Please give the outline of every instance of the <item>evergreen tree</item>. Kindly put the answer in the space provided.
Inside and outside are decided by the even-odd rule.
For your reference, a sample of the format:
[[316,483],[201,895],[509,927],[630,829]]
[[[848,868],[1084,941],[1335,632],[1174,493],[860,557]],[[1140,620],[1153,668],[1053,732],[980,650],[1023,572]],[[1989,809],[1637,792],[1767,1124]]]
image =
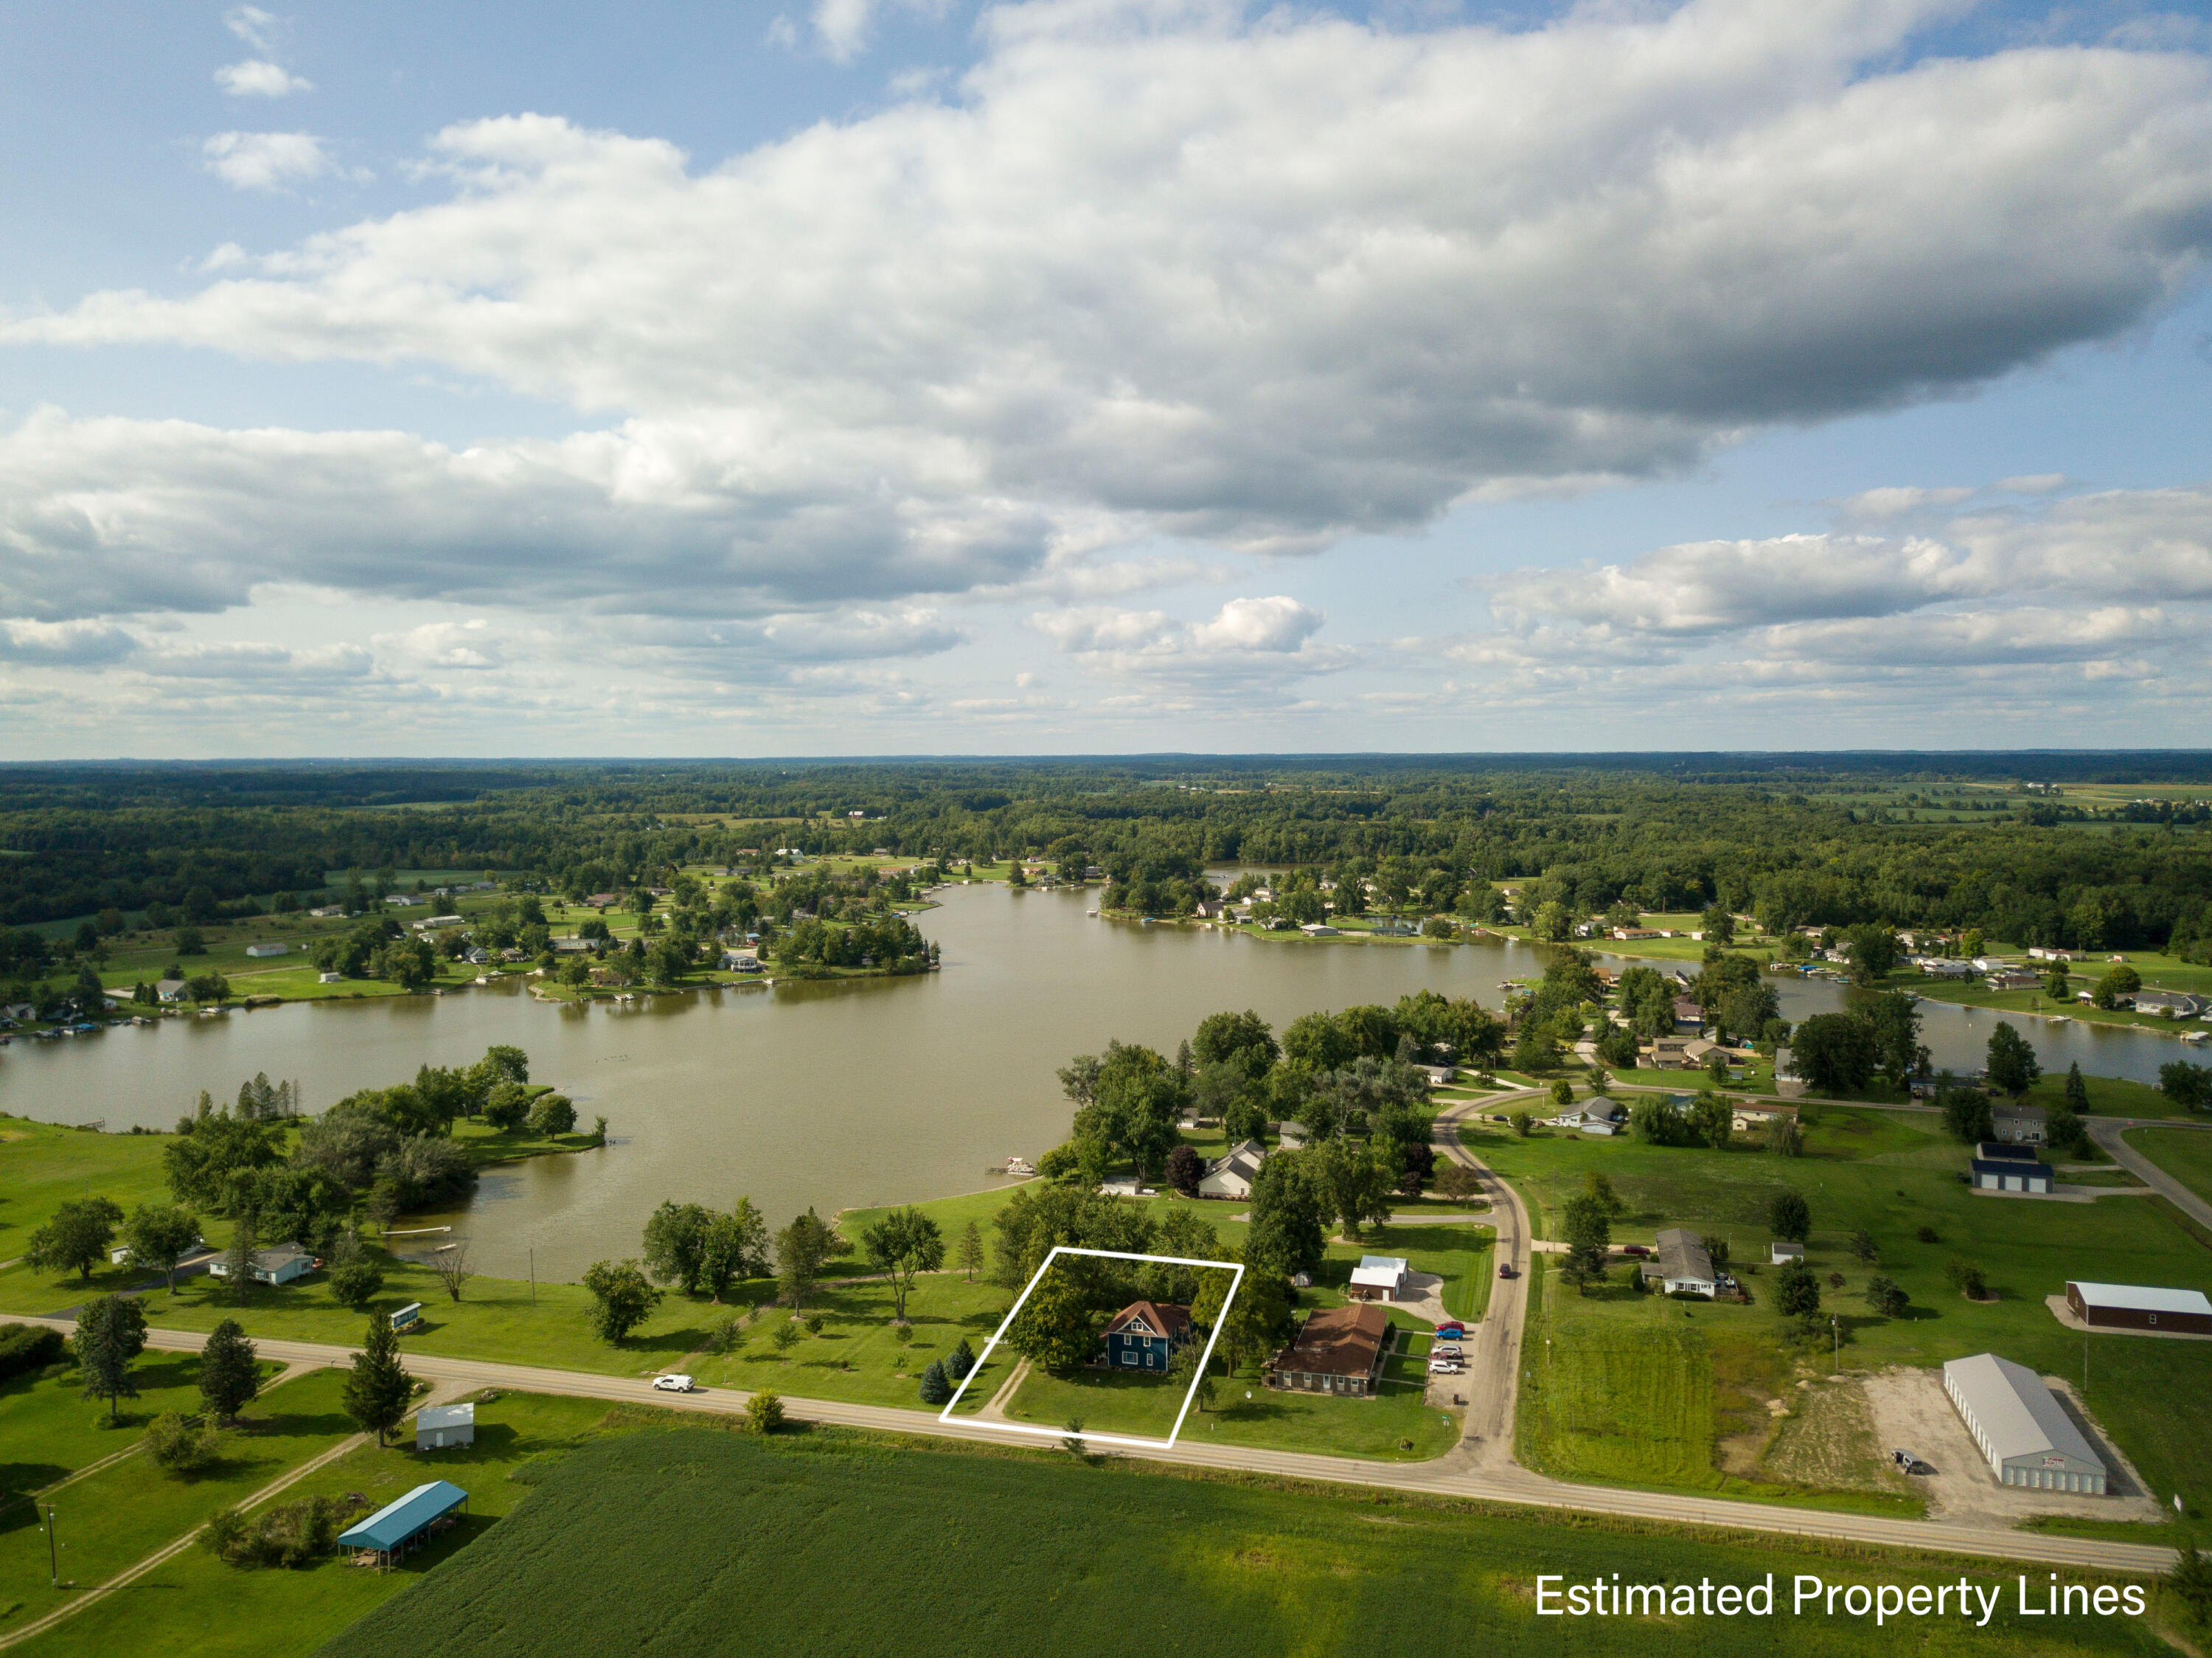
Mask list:
[[2088,1115],[2092,1110],[2084,1078],[2077,1061],[2070,1064],[2064,1087],[2064,1102],[2078,1115]]
[[202,1353],[198,1385],[210,1412],[223,1422],[232,1422],[258,1393],[259,1379],[256,1350],[236,1320],[226,1318],[210,1332]]
[[343,1406],[362,1431],[375,1431],[380,1449],[385,1445],[386,1434],[404,1419],[415,1383],[400,1362],[398,1339],[387,1318],[372,1317],[368,1322],[363,1350],[353,1357],[351,1372],[343,1387]]
[[956,1382],[965,1378],[975,1363],[975,1356],[967,1338],[963,1336],[944,1362],[948,1377]]
[[984,1248],[980,1226],[975,1219],[969,1219],[957,1243],[957,1260],[969,1282],[973,1283],[976,1272],[984,1264]]
[[82,1396],[88,1399],[106,1399],[111,1405],[111,1422],[118,1419],[120,1397],[138,1397],[128,1366],[146,1345],[146,1322],[143,1310],[134,1298],[111,1294],[87,1302],[78,1310],[74,1343],[76,1355],[83,1380]]
[[920,1384],[920,1398],[925,1405],[941,1407],[951,1399],[953,1389],[948,1380],[945,1363],[940,1360],[932,1362],[923,1373]]

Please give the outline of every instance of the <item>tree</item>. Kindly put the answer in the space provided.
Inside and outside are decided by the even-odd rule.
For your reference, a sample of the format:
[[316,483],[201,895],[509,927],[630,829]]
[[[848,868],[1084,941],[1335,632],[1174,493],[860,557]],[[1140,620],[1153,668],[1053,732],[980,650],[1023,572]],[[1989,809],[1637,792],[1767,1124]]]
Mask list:
[[1902,1318],[1909,1304],[1908,1294],[1893,1279],[1884,1275],[1875,1275],[1869,1278],[1865,1289],[1866,1300],[1877,1314],[1887,1319]]
[[1866,1020],[1874,1034],[1878,1067],[1893,1086],[1903,1086],[1908,1078],[1922,1070],[1928,1062],[1929,1051],[1919,1041],[1920,1015],[1915,997],[1905,992],[1893,991],[1869,997],[1859,1009],[1859,1016]]
[[1988,1295],[1985,1277],[1978,1265],[1956,1257],[1947,1261],[1945,1271],[1948,1280],[1967,1299],[1978,1301],[1986,1299]]
[[1006,1340],[1014,1349],[1049,1371],[1066,1372],[1085,1364],[1097,1356],[1106,1312],[1091,1301],[1087,1288],[1073,1271],[1054,1270],[1032,1288],[1007,1332]]
[[1346,1236],[1357,1237],[1366,1222],[1387,1222],[1390,1214],[1390,1200],[1400,1171],[1383,1147],[1339,1137],[1316,1148],[1316,1172],[1328,1203],[1328,1211],[1338,1217]]
[[775,1235],[779,1294],[796,1312],[811,1295],[823,1267],[834,1257],[845,1253],[849,1247],[830,1223],[822,1221],[811,1207]]
[[36,1271],[55,1272],[80,1271],[81,1281],[88,1282],[94,1267],[106,1265],[117,1227],[124,1220],[122,1210],[109,1198],[99,1197],[62,1202],[46,1224],[33,1231],[27,1241],[24,1260]]
[[1572,1083],[1565,1079],[1559,1079],[1553,1083],[1549,1092],[1550,1102],[1559,1111],[1569,1110],[1574,1105],[1575,1093]]
[[487,1125],[501,1132],[510,1132],[523,1126],[528,1119],[532,1099],[526,1086],[511,1082],[501,1082],[492,1087],[486,1094],[482,1114]]
[[742,1279],[764,1277],[769,1274],[769,1240],[765,1219],[749,1198],[741,1197],[730,1213],[711,1215],[700,1246],[699,1284],[709,1291],[711,1299],[719,1303],[731,1283]]
[[920,1381],[920,1399],[926,1405],[939,1408],[950,1402],[954,1390],[943,1360],[935,1360],[925,1370]]
[[1584,1179],[1584,1194],[1598,1203],[1609,1218],[1617,1218],[1626,1213],[1627,1205],[1620,1197],[1608,1175],[1600,1171],[1592,1170],[1586,1173]]
[[1235,1275],[1218,1270],[1202,1274],[1191,1307],[1194,1323],[1218,1332],[1217,1347],[1232,1375],[1249,1359],[1265,1354],[1277,1344],[1291,1318],[1288,1285],[1280,1275],[1253,1267],[1247,1252],[1248,1269],[1241,1286],[1224,1313],[1223,1304]]
[[1939,1083],[1935,1102],[1942,1117],[1947,1131],[1960,1141],[1972,1144],[1994,1137],[1993,1118],[1989,1099],[1981,1089],[1955,1084],[1947,1076]]
[[2063,1100],[2078,1116],[2087,1116],[2093,1110],[2085,1081],[2077,1060],[2070,1064],[2064,1086]]
[[1872,984],[1890,973],[1902,955],[1896,933],[1885,925],[1871,923],[1851,927],[1847,932],[1853,979],[1862,984]]
[[1642,1143],[1656,1146],[1677,1146],[1687,1143],[1691,1131],[1689,1121],[1666,1095],[1647,1094],[1640,1098],[1630,1112],[1630,1131]]
[[2179,1551],[2179,1558],[2166,1580],[2166,1587],[2180,1602],[2191,1624],[2201,1629],[2212,1623],[2212,1558],[2200,1552],[2192,1540]]
[[574,1131],[577,1119],[574,1103],[565,1095],[555,1093],[541,1096],[532,1107],[526,1122],[533,1133],[544,1136],[568,1134]]
[[1252,1221],[1243,1258],[1255,1275],[1272,1272],[1282,1277],[1316,1270],[1325,1252],[1324,1218],[1331,1212],[1318,1176],[1317,1159],[1311,1149],[1278,1153],[1264,1161],[1254,1180],[1250,1211]]
[[475,1273],[469,1262],[467,1244],[464,1241],[434,1252],[429,1263],[433,1274],[454,1303],[459,1303],[465,1284]]
[[1509,1119],[1510,1125],[1519,1137],[1527,1138],[1531,1135],[1534,1125],[1534,1119],[1525,1109],[1511,1113]]
[[2063,1100],[2051,1107],[2048,1113],[2045,1131],[2045,1142],[2054,1151],[2075,1155],[2081,1154],[2087,1145],[2087,1136],[2081,1119]]
[[937,1222],[919,1210],[910,1206],[895,1210],[862,1230],[860,1242],[871,1263],[889,1280],[893,1293],[895,1321],[905,1324],[907,1299],[920,1272],[937,1271],[942,1265],[946,1250]]
[[203,1348],[198,1386],[210,1413],[223,1423],[233,1422],[258,1393],[260,1381],[256,1349],[236,1320],[227,1318],[217,1323]]
[[1764,1126],[1763,1136],[1765,1149],[1773,1155],[1793,1159],[1802,1155],[1803,1148],[1802,1135],[1798,1119],[1794,1116],[1778,1115],[1769,1119]]
[[349,1374],[342,1388],[342,1404],[347,1413],[362,1432],[375,1432],[380,1449],[386,1444],[386,1435],[404,1419],[414,1390],[414,1380],[402,1365],[398,1335],[386,1318],[373,1317],[368,1322],[363,1350],[354,1356]]
[[1202,1412],[1211,1410],[1213,1403],[1215,1386],[1200,1344],[1194,1340],[1177,1348],[1171,1353],[1169,1374],[1174,1384],[1189,1393],[1197,1408]]
[[146,1322],[143,1312],[135,1298],[111,1294],[85,1302],[77,1312],[73,1346],[82,1379],[82,1397],[107,1399],[111,1406],[111,1422],[118,1419],[119,1398],[138,1396],[128,1367],[146,1344]]
[[705,1234],[710,1214],[702,1205],[664,1201],[648,1219],[643,1232],[643,1259],[647,1271],[656,1282],[678,1284],[685,1295],[695,1294],[699,1285]]
[[750,1430],[763,1436],[774,1432],[781,1427],[785,1419],[785,1411],[779,1396],[773,1390],[763,1389],[752,1393],[746,1404],[746,1421]]
[[1879,1259],[1879,1252],[1870,1234],[1863,1228],[1855,1228],[1849,1235],[1848,1246],[1856,1259],[1863,1263],[1872,1264]]
[[1191,1042],[1194,1060],[1200,1068],[1218,1063],[1233,1064],[1249,1080],[1256,1082],[1270,1070],[1280,1058],[1280,1049],[1267,1022],[1253,1010],[1240,1013],[1221,1012],[1201,1019]]
[[1732,1114],[1727,1101],[1710,1088],[1700,1092],[1692,1101],[1687,1113],[1689,1131],[1699,1143],[1723,1149],[1730,1143],[1732,1131]]
[[973,1282],[976,1271],[984,1265],[984,1252],[981,1234],[978,1222],[971,1218],[966,1224],[957,1242],[957,1263],[969,1283]]
[[173,1204],[140,1204],[124,1228],[124,1234],[135,1265],[164,1273],[171,1293],[174,1295],[176,1267],[196,1247],[199,1238],[199,1222],[189,1211]]
[[662,1298],[662,1291],[653,1286],[634,1259],[617,1263],[603,1259],[592,1265],[580,1282],[593,1299],[588,1318],[596,1336],[610,1344],[619,1344],[651,1314]]
[[149,1456],[157,1466],[168,1472],[182,1474],[206,1469],[219,1459],[228,1437],[215,1427],[199,1427],[173,1411],[158,1416],[148,1426],[144,1442]]
[[1723,1269],[1729,1265],[1731,1251],[1730,1242],[1727,1235],[1717,1234],[1701,1234],[1700,1243],[1706,1251],[1712,1265],[1717,1269]]
[[1561,1271],[1565,1279],[1586,1294],[1589,1281],[1603,1274],[1610,1245],[1610,1216],[1607,1204],[1596,1197],[1585,1193],[1569,1198],[1561,1209],[1561,1237],[1569,1247]]
[[1797,1072],[1816,1094],[1845,1094],[1861,1091],[1875,1074],[1881,1055],[1874,1030],[1866,1021],[1849,1014],[1813,1015],[1799,1023],[1791,1036],[1790,1051]]
[[231,1295],[242,1301],[250,1297],[254,1285],[253,1271],[258,1265],[258,1216],[250,1210],[241,1210],[234,1221],[231,1242],[224,1253],[223,1262]]
[[2000,1021],[1988,1040],[1987,1067],[1990,1085],[2016,1100],[2026,1094],[2041,1075],[2041,1069],[2032,1046],[2008,1021]]
[[1436,1177],[1435,1188],[1438,1195],[1455,1199],[1463,1200],[1479,1196],[1484,1192],[1484,1186],[1480,1173],[1470,1166],[1453,1161],[1442,1163]]
[[1171,1187],[1186,1197],[1195,1197],[1206,1170],[1206,1161],[1188,1144],[1178,1144],[1169,1155],[1165,1167],[1166,1179]]
[[1804,1319],[1818,1313],[1820,1304],[1820,1290],[1816,1277],[1802,1258],[1788,1261],[1776,1277],[1775,1298],[1777,1310],[1784,1315]]
[[2160,1065],[2158,1088],[2171,1101],[2192,1112],[2212,1107],[2212,1067],[2185,1061],[2172,1061]]
[[1802,1195],[1796,1191],[1785,1189],[1774,1196],[1769,1204],[1768,1220],[1771,1234],[1777,1239],[1804,1242],[1808,1239],[1811,1223],[1809,1207]]

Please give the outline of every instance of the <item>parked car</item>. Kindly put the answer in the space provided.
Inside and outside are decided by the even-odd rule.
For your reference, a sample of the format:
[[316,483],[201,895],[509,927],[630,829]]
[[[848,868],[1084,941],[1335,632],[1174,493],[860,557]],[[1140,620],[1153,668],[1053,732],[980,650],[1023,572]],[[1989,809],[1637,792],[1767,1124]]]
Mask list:
[[696,1392],[696,1385],[693,1377],[684,1374],[669,1374],[655,1377],[651,1385],[654,1390],[683,1393]]
[[1455,1375],[1462,1373],[1464,1367],[1455,1360],[1432,1360],[1429,1366],[1429,1373],[1432,1375]]
[[1626,1256],[1638,1259],[1649,1258],[1652,1253],[1649,1247],[1636,1244],[1628,1244],[1621,1247],[1621,1253]]

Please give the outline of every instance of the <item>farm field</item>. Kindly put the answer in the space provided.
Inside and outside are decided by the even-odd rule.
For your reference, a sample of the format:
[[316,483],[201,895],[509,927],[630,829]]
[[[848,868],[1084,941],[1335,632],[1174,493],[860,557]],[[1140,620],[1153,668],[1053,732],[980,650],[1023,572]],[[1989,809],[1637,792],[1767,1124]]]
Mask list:
[[[1967,1156],[1930,1116],[1826,1107],[1807,1134],[1808,1155],[1784,1160],[1756,1150],[1647,1147],[1630,1138],[1589,1140],[1468,1126],[1468,1142],[1525,1192],[1539,1226],[1595,1172],[1606,1174],[1624,1206],[1612,1229],[1615,1242],[1650,1242],[1657,1230],[1674,1224],[1724,1237],[1752,1301],[1744,1306],[1674,1301],[1633,1294],[1617,1265],[1610,1286],[1582,1297],[1551,1281],[1533,1314],[1528,1352],[1538,1363],[1534,1393],[1523,1393],[1522,1441],[1531,1461],[1548,1472],[1670,1487],[1722,1490],[1718,1445],[1779,1394],[1799,1362],[1825,1371],[1831,1359],[1826,1340],[1800,1347],[1768,1302],[1766,1209],[1777,1192],[1793,1188],[1806,1198],[1813,1220],[1807,1259],[1820,1278],[1824,1312],[1838,1314],[1846,1369],[1929,1365],[1986,1350],[2078,1380],[2082,1341],[2052,1320],[2043,1301],[2071,1277],[2212,1289],[2212,1247],[2166,1203],[2133,1197],[2085,1204],[1978,1198],[1956,1178]],[[2172,1430],[2171,1402],[2212,1386],[2209,1344],[2099,1339],[2087,1401],[2164,1503],[2179,1491],[2193,1515],[2212,1485],[2212,1444]],[[1896,1320],[1875,1315],[1863,1297],[1867,1279],[1878,1271],[1899,1283],[1912,1303]],[[1676,1363],[1710,1368],[1740,1399],[1674,1388],[1664,1375]],[[1994,1294],[1986,1302],[1966,1301],[1945,1276],[1954,1257],[1980,1266]],[[1577,1399],[1638,1400],[1599,1434]],[[1852,1230],[1869,1232],[1879,1260],[1861,1263],[1848,1247]],[[1544,1337],[1553,1338],[1553,1391],[1547,1403],[1540,1366]]]
[[[1529,1600],[1534,1574],[1745,1582],[1801,1571],[1864,1580],[1871,1563],[1786,1540],[1715,1539],[1418,1500],[1157,1472],[1114,1458],[1078,1461],[1061,1454],[926,1446],[820,1431],[773,1438],[687,1429],[603,1439],[551,1464],[532,1496],[475,1542],[325,1645],[329,1658],[395,1653],[493,1658],[573,1650],[705,1658],[714,1655],[851,1650],[854,1617],[882,1615],[893,1602],[828,1591],[866,1561],[908,1561],[895,1596],[897,1650],[916,1655],[1088,1653],[1122,1643],[1133,1605],[1173,1609],[1155,1644],[1168,1652],[1238,1655],[1423,1654],[1459,1649],[1479,1629],[1486,1646],[1526,1655],[1644,1653],[1653,1632],[1645,1620],[1538,1618]],[[2051,1640],[2004,1612],[1979,1631],[1932,1622],[1791,1619],[1789,1649],[1814,1655],[2048,1652]],[[1771,1652],[1781,1630],[1717,1617],[1671,1623],[1669,1644],[1691,1655]],[[2076,1652],[2152,1653],[2161,1649],[2143,1622],[2115,1618],[2069,1624],[2064,1638]],[[1883,1579],[1956,1581],[1960,1563],[1883,1561]],[[1458,1634],[1439,1645],[1436,1611],[1448,1605]],[[579,1593],[578,1566],[589,1561],[589,1589]]]
[[2128,1143],[2209,1202],[2212,1202],[2212,1131],[2179,1128],[2154,1128],[2128,1131],[2124,1137]]
[[[66,1587],[58,1589],[51,1583],[47,1539],[30,1504],[15,1503],[0,1518],[0,1631],[49,1612],[82,1588],[99,1583],[196,1527],[211,1513],[253,1492],[280,1473],[342,1442],[356,1430],[339,1406],[340,1375],[324,1369],[291,1381],[264,1394],[245,1412],[241,1430],[220,1464],[197,1477],[179,1478],[165,1473],[143,1455],[131,1456],[82,1478],[55,1496],[61,1578]],[[11,1460],[25,1448],[9,1442]]]

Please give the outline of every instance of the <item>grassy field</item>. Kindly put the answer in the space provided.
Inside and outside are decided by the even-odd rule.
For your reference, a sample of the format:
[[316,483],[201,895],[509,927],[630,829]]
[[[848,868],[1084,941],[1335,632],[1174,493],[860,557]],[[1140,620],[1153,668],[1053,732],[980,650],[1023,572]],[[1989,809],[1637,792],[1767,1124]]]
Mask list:
[[[280,1473],[341,1442],[356,1431],[339,1407],[340,1373],[317,1371],[273,1389],[249,1407],[228,1454],[216,1466],[195,1477],[181,1478],[164,1473],[143,1456],[130,1456],[68,1485],[53,1497],[63,1588],[50,1582],[48,1542],[37,1514],[27,1503],[11,1505],[0,1518],[0,1632],[51,1612],[82,1588],[99,1583],[198,1526],[215,1510],[249,1495]],[[9,1440],[10,1455],[22,1454]]]
[[98,1196],[111,1198],[127,1212],[139,1203],[167,1198],[161,1155],[167,1137],[101,1134],[0,1114],[0,1262],[19,1258],[31,1233],[47,1222],[62,1202]]
[[2212,1203],[2212,1131],[2200,1129],[2162,1128],[2129,1131],[2124,1137],[2128,1143],[2208,1201]]
[[[1869,1560],[1787,1540],[1717,1539],[1413,1499],[1158,1472],[1111,1458],[1081,1463],[1061,1454],[917,1446],[820,1431],[767,1440],[700,1428],[601,1439],[550,1465],[538,1490],[480,1539],[327,1643],[325,1654],[493,1658],[577,1650],[687,1658],[756,1653],[1090,1655],[1128,1645],[1133,1615],[1148,1618],[1147,1646],[1218,1657],[1456,1652],[1474,1644],[1518,1655],[1644,1653],[1656,1631],[1644,1619],[1538,1618],[1530,1594],[1537,1572],[1638,1582],[1755,1582],[1804,1571],[1835,1581],[1956,1581],[1960,1562]],[[1789,1649],[1811,1655],[2159,1651],[2156,1636],[2137,1619],[2081,1619],[2049,1632],[2006,1610],[1979,1631],[1953,1621],[1790,1618]],[[1771,1652],[1784,1630],[1717,1617],[1670,1620],[1664,1638],[1685,1655]],[[847,1586],[896,1570],[889,1594],[853,1594]]]
[[226,1565],[195,1548],[141,1578],[129,1593],[112,1596],[18,1649],[27,1658],[71,1658],[85,1653],[128,1651],[138,1658],[289,1658],[312,1649],[483,1536],[531,1490],[548,1462],[613,1427],[674,1416],[671,1413],[610,1411],[605,1403],[518,1393],[479,1403],[475,1446],[424,1454],[405,1446],[360,1448],[307,1478],[279,1499],[357,1494],[379,1507],[430,1478],[449,1478],[471,1493],[466,1521],[387,1574],[353,1569],[334,1557],[295,1570],[245,1570]]
[[[1808,1155],[1786,1160],[1749,1149],[1650,1148],[1627,1137],[1602,1141],[1468,1127],[1468,1141],[1519,1186],[1539,1212],[1552,1212],[1595,1171],[1607,1173],[1625,1207],[1613,1230],[1616,1241],[1646,1241],[1673,1224],[1724,1236],[1752,1298],[1750,1306],[1680,1303],[1614,1290],[1585,1298],[1550,1289],[1540,1314],[1553,1347],[1557,1408],[1524,1394],[1523,1431],[1538,1465],[1635,1484],[1718,1488],[1729,1411],[1707,1423],[1699,1398],[1633,1379],[1643,1369],[1708,1366],[1761,1410],[1799,1363],[1826,1369],[1826,1343],[1799,1350],[1765,1299],[1766,1206],[1785,1187],[1804,1194],[1814,1218],[1808,1259],[1821,1278],[1825,1309],[1841,1314],[1845,1367],[1927,1366],[1985,1350],[2079,1379],[2083,1341],[2051,1317],[2043,1298],[2078,1277],[2212,1289],[2212,1242],[2162,1202],[2131,1198],[2082,1204],[1978,1198],[1956,1178],[1968,1155],[1928,1116],[1827,1107],[1807,1136]],[[2212,1488],[2212,1442],[2172,1431],[2172,1403],[2212,1387],[2212,1346],[2098,1337],[2087,1399],[2164,1503],[2179,1490],[2194,1511]],[[1884,1320],[1868,1309],[1863,1286],[1875,1271],[1898,1280],[1913,1303],[1902,1319]],[[1980,1265],[1996,1295],[1988,1302],[1967,1302],[1949,1286],[1944,1267],[1955,1256]],[[1591,1431],[1577,1397],[1643,1401],[1603,1436]],[[1872,1234],[1879,1263],[1861,1263],[1846,1246],[1858,1227]]]
[[[890,1286],[875,1281],[826,1281],[806,1310],[822,1314],[824,1327],[781,1352],[771,1341],[772,1332],[790,1315],[782,1308],[765,1308],[744,1328],[742,1349],[693,1361],[692,1372],[706,1385],[751,1390],[766,1387],[790,1395],[921,1409],[918,1381],[930,1362],[947,1356],[963,1337],[978,1353],[1012,1301],[1001,1288],[981,1280],[970,1284],[957,1272],[923,1276],[907,1302],[912,1337],[903,1346],[896,1340]],[[774,1292],[766,1283],[753,1286],[755,1301],[766,1301]]]
[[[21,1376],[0,1386],[0,1502],[12,1502],[114,1454],[135,1447],[147,1422],[166,1411],[192,1415],[203,1409],[198,1386],[199,1362],[198,1354],[148,1350],[131,1368],[138,1397],[122,1400],[112,1426],[107,1405],[82,1397],[82,1375],[69,1357],[40,1374]],[[283,1367],[264,1362],[264,1378],[277,1374]]]

